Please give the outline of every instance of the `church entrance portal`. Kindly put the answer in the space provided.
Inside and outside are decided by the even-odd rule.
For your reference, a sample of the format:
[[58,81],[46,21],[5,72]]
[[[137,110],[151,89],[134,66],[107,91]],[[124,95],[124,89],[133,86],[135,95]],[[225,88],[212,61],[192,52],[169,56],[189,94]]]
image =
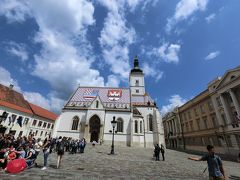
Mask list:
[[100,119],[97,115],[93,115],[95,116],[91,117],[90,121],[89,125],[90,123],[90,131],[89,131],[91,135],[90,138],[90,142],[94,141],[98,142],[99,141],[100,129]]

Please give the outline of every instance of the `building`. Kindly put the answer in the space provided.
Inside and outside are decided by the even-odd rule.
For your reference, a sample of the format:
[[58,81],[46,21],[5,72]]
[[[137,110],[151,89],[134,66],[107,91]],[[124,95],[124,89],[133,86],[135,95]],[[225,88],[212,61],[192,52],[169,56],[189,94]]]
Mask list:
[[57,117],[57,115],[45,109],[31,103],[25,100],[22,94],[18,92],[13,89],[13,85],[10,85],[10,88],[0,84],[0,133],[10,133],[16,136],[14,137],[23,136],[27,136],[31,134],[35,135],[35,137],[43,139],[46,137],[51,136],[54,126],[55,121]]
[[[217,78],[208,84],[208,88],[192,99],[180,107],[176,108],[173,112],[168,113],[163,119],[164,128],[168,136],[166,138],[167,147],[177,149],[181,147],[174,134],[177,128],[177,132],[181,132],[181,137],[184,141],[183,147],[188,150],[201,151],[206,151],[206,145],[210,144],[214,145],[217,152],[224,154],[230,154],[235,156],[239,153],[240,147],[240,126],[239,128],[240,120],[240,67],[237,67],[226,72],[223,76]],[[180,123],[180,126],[177,126],[176,123]]]
[[134,60],[134,67],[131,71],[129,77],[129,88],[98,87],[78,87],[62,109],[62,112],[56,122],[54,130],[54,136],[65,136],[75,138],[85,138],[89,142],[95,141],[99,142],[110,143],[112,140],[112,132],[111,134],[112,127],[111,122],[115,116],[117,123],[117,132],[115,135],[115,143],[130,146],[136,146],[151,147],[157,143],[164,143],[163,127],[161,121],[161,116],[155,103],[148,93],[145,90],[144,73],[139,67],[139,63],[137,57]]

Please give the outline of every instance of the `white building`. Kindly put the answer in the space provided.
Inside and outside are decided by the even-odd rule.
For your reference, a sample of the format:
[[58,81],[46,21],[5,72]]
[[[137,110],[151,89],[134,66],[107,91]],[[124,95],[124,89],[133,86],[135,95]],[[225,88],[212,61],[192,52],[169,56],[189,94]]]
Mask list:
[[75,138],[86,138],[87,142],[95,140],[96,142],[102,141],[108,144],[112,139],[112,134],[110,131],[112,128],[111,122],[115,116],[117,123],[115,138],[115,143],[130,146],[140,146],[151,147],[157,143],[164,143],[164,136],[161,116],[157,107],[153,100],[145,91],[144,75],[142,71],[139,67],[138,59],[134,58],[134,67],[130,73],[129,80],[130,88],[96,87],[78,87],[71,97],[69,99],[63,108],[61,114],[57,120],[54,127],[53,137],[59,136],[63,136]]
[[25,100],[22,94],[14,90],[12,85],[9,87],[0,84],[0,133],[12,133],[15,137],[22,136],[27,136],[31,134],[35,135],[35,137],[43,139],[46,137],[51,136],[54,126],[55,121],[57,117],[57,115],[47,110],[36,105],[32,104]]

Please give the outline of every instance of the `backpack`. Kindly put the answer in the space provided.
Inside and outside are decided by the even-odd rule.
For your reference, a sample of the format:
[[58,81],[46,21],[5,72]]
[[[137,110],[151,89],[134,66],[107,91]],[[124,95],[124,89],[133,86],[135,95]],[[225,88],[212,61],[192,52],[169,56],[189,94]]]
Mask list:
[[64,151],[64,143],[63,142],[59,142],[58,151]]

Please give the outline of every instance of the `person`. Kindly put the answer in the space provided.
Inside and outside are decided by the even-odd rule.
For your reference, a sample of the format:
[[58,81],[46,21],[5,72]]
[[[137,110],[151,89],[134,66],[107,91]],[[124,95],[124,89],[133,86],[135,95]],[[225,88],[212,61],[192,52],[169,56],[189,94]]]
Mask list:
[[80,153],[84,153],[85,145],[86,147],[86,141],[84,137],[80,142]]
[[44,168],[43,166],[42,170],[46,170],[47,169],[47,165],[48,157],[50,153],[50,149],[51,143],[49,139],[48,141],[47,137],[44,141],[43,146],[44,161]]
[[31,167],[32,166],[34,161],[35,161],[35,151],[32,146],[31,144],[29,145],[27,145],[26,148],[27,154],[25,159],[28,166],[29,167]]
[[[36,160],[40,152],[40,150],[43,144],[40,138],[39,137],[37,141],[34,145],[34,147],[36,155]],[[37,163],[35,159],[35,164],[37,167]]]
[[57,168],[59,168],[61,163],[62,158],[64,154],[65,142],[65,138],[61,139],[63,138],[60,136],[57,142],[57,146],[56,146],[58,158],[57,156]]
[[160,151],[164,162],[165,160],[165,154],[164,156],[165,152],[165,149],[162,143],[161,146]]
[[155,157],[156,159],[154,160],[159,161],[160,148],[158,143],[157,145],[156,143],[154,151]]
[[215,151],[213,146],[211,145],[207,145],[207,148],[208,154],[205,155],[199,158],[197,157],[189,157],[188,159],[196,161],[207,161],[209,174],[209,180],[225,180],[225,175],[223,167],[223,164],[221,158],[215,154]]

